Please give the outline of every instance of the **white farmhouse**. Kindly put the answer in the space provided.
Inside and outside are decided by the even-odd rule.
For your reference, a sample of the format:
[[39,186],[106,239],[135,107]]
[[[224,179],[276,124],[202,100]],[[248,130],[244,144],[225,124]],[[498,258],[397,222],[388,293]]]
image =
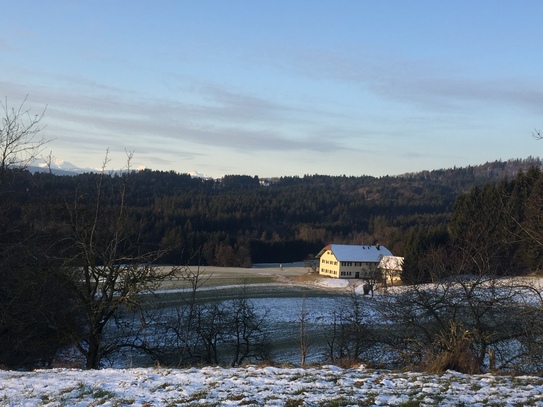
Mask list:
[[387,256],[392,256],[391,252],[383,246],[377,245],[372,246],[368,245],[353,245],[331,244],[323,248],[316,256],[319,260],[319,274],[335,278],[356,279],[360,278],[365,279],[375,279],[379,265],[382,259]]

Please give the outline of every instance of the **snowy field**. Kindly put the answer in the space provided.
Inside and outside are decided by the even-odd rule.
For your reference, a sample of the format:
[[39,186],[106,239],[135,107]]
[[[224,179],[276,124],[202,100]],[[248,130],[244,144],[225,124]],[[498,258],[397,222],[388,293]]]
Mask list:
[[[403,406],[543,406],[543,378],[527,376],[466,375],[454,372],[437,375],[408,372],[377,371],[364,368],[343,369],[333,366],[324,366],[305,368],[292,367],[250,366],[235,368],[208,367],[185,369],[155,368],[123,368],[131,365],[131,358],[123,361],[118,359],[112,365],[116,367],[93,371],[74,369],[37,370],[33,372],[0,371],[0,407],[48,406],[52,407],[69,406],[269,406]],[[285,298],[252,298],[255,308],[267,313],[271,322],[270,333],[276,342],[285,342],[291,349],[283,348],[280,355],[274,355],[276,362],[299,363],[299,345],[295,337],[292,344],[288,344],[290,336],[298,331],[302,307],[307,308],[310,337],[314,340],[323,333],[332,311],[348,290],[349,282],[345,280],[327,279],[314,276],[310,279],[296,280],[307,273],[303,268],[278,268],[262,267],[258,272],[263,279],[270,273],[274,280],[265,286],[276,285],[323,289],[329,295],[304,298],[300,296]],[[214,277],[230,284],[239,278],[237,270],[219,270]],[[323,361],[319,349],[323,341],[310,343],[309,361]],[[372,299],[366,298],[366,310],[371,311]],[[356,285],[356,292],[360,291],[362,285]],[[395,287],[391,292],[406,288]]]
[[108,369],[93,371],[58,369],[29,372],[0,371],[0,406],[142,406],[316,406],[543,406],[543,378],[482,375],[467,375],[451,372],[439,376],[416,373],[398,373],[368,370],[364,368],[344,369],[332,366],[305,369],[249,366],[241,368],[206,367],[199,369],[169,369],[159,368],[122,370]]

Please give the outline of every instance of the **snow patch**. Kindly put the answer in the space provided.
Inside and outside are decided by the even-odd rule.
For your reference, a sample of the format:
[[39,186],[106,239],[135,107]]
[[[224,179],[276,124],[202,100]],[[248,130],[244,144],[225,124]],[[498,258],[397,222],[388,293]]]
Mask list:
[[318,286],[326,288],[347,288],[349,285],[349,281],[344,279],[322,278],[320,278],[314,283]]
[[33,372],[0,371],[0,406],[75,405],[79,406],[96,405],[166,406],[177,405],[257,405],[261,406],[308,405],[400,405],[410,402],[419,402],[424,394],[424,405],[456,405],[460,402],[466,405],[486,405],[489,400],[499,400],[499,405],[541,405],[543,401],[543,385],[539,377],[524,376],[516,377],[508,376],[470,375],[448,372],[442,375],[430,375],[417,372],[392,372],[383,370],[375,371],[362,368],[344,369],[334,366],[324,366],[308,368],[286,368],[248,366],[240,368],[211,367],[183,369],[154,368],[144,369],[109,369],[90,371],[66,369],[37,370]]

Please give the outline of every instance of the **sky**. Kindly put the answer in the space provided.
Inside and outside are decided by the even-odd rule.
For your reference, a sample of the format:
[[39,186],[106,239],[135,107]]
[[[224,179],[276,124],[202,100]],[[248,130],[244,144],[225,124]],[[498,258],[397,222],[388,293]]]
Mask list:
[[532,139],[533,130],[543,128],[543,1],[530,1],[307,0],[231,1],[20,0],[5,3],[0,14],[0,97],[4,106],[16,107],[23,103],[34,115],[45,111],[42,135],[50,141],[42,152],[82,167],[99,168],[107,152],[114,168],[124,167],[127,153],[133,153],[132,166],[184,173],[195,172],[213,177],[238,174],[265,177],[323,174],[328,175],[379,176],[480,164],[490,161],[542,156],[543,142]]

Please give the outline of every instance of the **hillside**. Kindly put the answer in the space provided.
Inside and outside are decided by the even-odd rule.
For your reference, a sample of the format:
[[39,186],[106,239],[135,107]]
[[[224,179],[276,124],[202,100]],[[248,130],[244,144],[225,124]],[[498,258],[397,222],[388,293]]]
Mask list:
[[541,166],[541,159],[530,158],[523,160],[498,161],[464,168],[456,168],[382,177],[361,176],[357,177],[314,175],[299,177],[285,177],[263,180],[255,176],[229,175],[219,180],[194,178],[187,174],[146,170],[126,174],[108,173],[102,181],[99,174],[88,173],[71,176],[59,176],[46,173],[27,173],[17,179],[17,192],[10,196],[24,209],[26,220],[33,223],[63,222],[67,218],[66,205],[79,196],[77,205],[93,205],[97,184],[101,184],[112,204],[119,202],[121,188],[124,201],[139,228],[140,240],[148,245],[173,248],[162,259],[163,263],[184,264],[197,254],[203,265],[247,267],[254,263],[301,261],[315,254],[327,243],[371,244],[377,242],[387,247],[396,255],[404,255],[405,242],[410,230],[445,225],[458,195],[476,186],[498,182],[534,165]]

